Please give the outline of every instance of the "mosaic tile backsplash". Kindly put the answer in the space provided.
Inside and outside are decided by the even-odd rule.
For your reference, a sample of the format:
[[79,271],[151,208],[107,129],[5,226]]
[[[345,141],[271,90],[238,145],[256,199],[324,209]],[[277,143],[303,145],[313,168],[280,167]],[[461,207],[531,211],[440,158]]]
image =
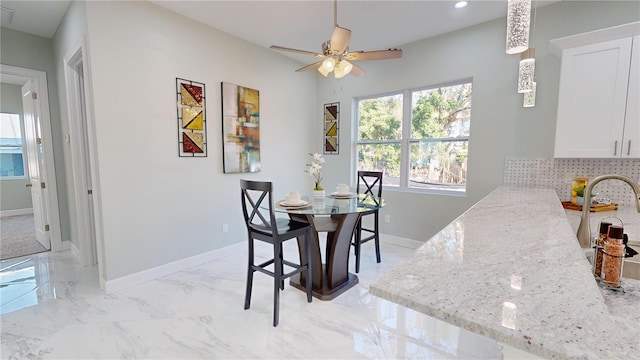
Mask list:
[[[593,178],[600,175],[609,174],[625,175],[640,183],[640,160],[635,159],[539,159],[506,158],[505,162],[504,183],[506,185],[541,188],[554,188],[562,202],[570,200],[571,187],[574,177],[579,176]],[[605,180],[595,186],[594,191],[598,197],[604,197],[622,206],[635,206],[633,192],[627,183],[617,180]]]

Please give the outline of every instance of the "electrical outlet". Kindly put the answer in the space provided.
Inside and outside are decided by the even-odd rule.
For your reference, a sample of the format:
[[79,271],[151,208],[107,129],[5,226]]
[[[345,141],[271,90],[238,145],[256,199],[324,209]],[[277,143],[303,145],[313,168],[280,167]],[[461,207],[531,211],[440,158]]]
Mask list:
[[390,223],[390,215],[386,214],[388,215],[385,215],[384,219],[385,223]]
[[228,224],[224,223],[223,225],[222,223],[222,231],[223,233],[227,233],[229,231]]

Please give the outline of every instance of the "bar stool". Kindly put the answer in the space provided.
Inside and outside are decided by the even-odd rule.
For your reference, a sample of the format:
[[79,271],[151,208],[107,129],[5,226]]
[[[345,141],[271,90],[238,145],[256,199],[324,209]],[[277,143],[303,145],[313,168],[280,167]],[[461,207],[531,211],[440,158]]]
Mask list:
[[[273,327],[277,326],[279,322],[279,291],[284,288],[284,280],[297,273],[304,272],[307,280],[306,287],[307,301],[312,302],[312,272],[310,264],[311,254],[311,224],[280,218],[276,219],[273,206],[272,189],[272,182],[241,180],[242,208],[248,234],[249,246],[246,291],[244,309],[249,309],[250,305],[254,271],[258,271],[274,277],[274,294]],[[300,249],[300,254],[307,254],[300,265],[283,259],[283,242],[298,237],[304,237],[304,249]],[[255,265],[254,240],[259,240],[273,245],[273,258],[260,264]],[[284,265],[292,267],[292,271],[284,274]],[[266,268],[273,264],[273,272]]]
[[[381,263],[379,237],[379,210],[377,209],[366,212],[362,212],[360,219],[356,226],[354,240],[352,244],[354,247],[354,251],[356,258],[356,267],[355,272],[358,273],[360,268],[360,263],[361,245],[371,240],[375,240],[375,247],[377,263]],[[357,194],[367,194],[381,198],[382,192],[382,182],[383,172],[375,171],[358,171],[357,188]],[[373,229],[362,227],[362,217],[367,216],[368,215],[374,215],[374,220]],[[363,238],[362,236],[362,232],[366,232],[372,234]],[[361,193],[361,184],[363,188]],[[377,191],[374,189],[377,185]]]

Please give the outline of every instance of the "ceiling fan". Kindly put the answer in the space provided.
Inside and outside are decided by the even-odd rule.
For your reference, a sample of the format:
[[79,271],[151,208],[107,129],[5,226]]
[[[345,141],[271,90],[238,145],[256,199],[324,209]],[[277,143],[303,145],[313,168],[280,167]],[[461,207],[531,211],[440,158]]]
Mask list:
[[391,59],[402,57],[402,50],[398,49],[393,49],[370,51],[360,51],[350,52],[348,47],[351,34],[351,30],[341,27],[337,25],[337,0],[334,0],[334,28],[330,41],[325,41],[322,45],[322,53],[315,52],[284,47],[274,45],[270,46],[271,49],[309,55],[323,59],[312,64],[303,67],[296,70],[297,72],[304,71],[316,68],[320,73],[326,77],[330,72],[334,71],[335,78],[341,78],[348,74],[356,76],[364,75],[364,70],[350,61]]

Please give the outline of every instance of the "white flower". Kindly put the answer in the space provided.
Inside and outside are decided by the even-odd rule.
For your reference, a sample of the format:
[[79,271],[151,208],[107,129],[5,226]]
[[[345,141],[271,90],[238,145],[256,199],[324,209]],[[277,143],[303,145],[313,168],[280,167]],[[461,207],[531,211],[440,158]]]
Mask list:
[[318,153],[317,153],[312,154],[314,161],[315,161],[319,164],[323,164],[325,161],[325,160],[322,156],[322,155]]
[[325,160],[322,155],[323,154],[316,153],[310,154],[313,158],[314,161],[311,163],[306,165],[306,169],[305,171],[309,173],[309,175],[314,177],[315,185],[315,190],[322,190],[321,183],[322,179],[321,172],[322,164],[324,164]]

